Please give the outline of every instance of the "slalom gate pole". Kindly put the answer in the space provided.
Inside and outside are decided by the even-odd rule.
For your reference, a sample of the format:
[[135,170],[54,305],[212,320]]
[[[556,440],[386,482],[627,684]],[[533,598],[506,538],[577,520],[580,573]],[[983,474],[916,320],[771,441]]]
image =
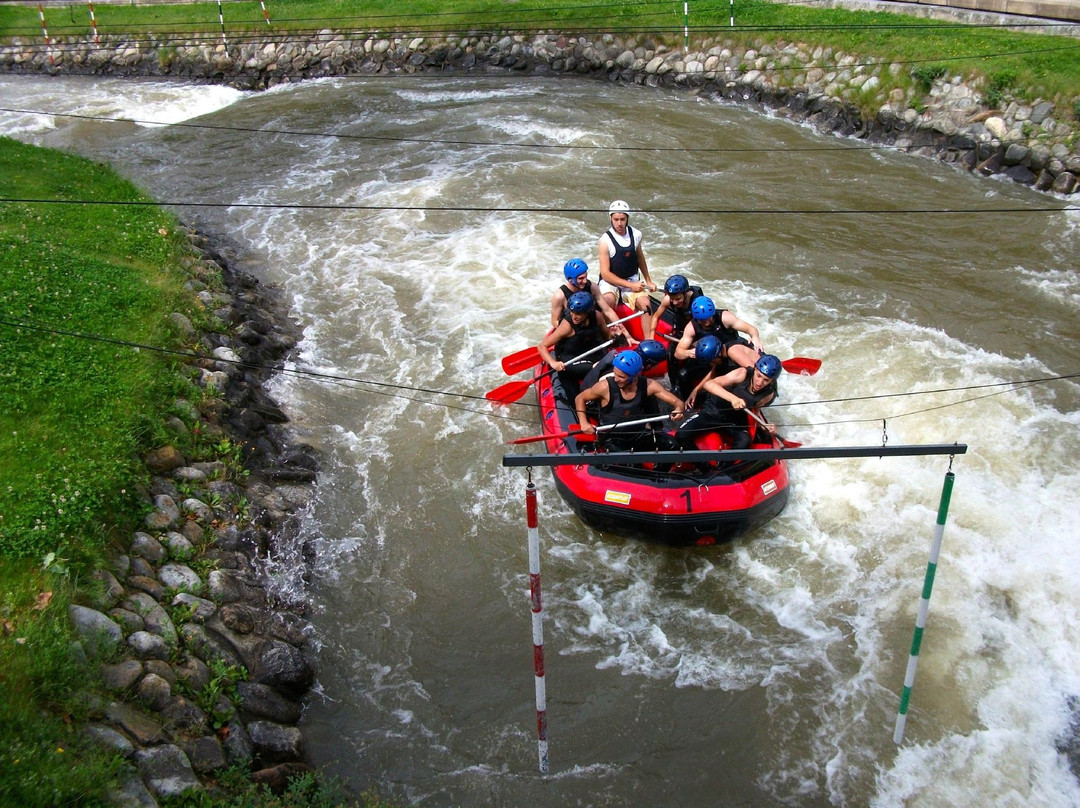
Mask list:
[[911,693],[914,682],[919,653],[929,607],[929,603],[939,555],[955,476],[951,469],[950,462],[950,470],[946,472],[939,508],[936,527],[931,546],[911,649],[906,671],[903,688],[896,720],[893,738],[894,743],[898,745],[902,743]]
[[548,774],[549,768],[547,733],[546,698],[543,646],[542,611],[539,540],[536,489],[529,469],[529,478],[526,490],[526,504],[528,531],[529,571],[533,649],[535,693],[539,770],[541,774]]
[[217,0],[217,4],[219,12],[219,21],[221,30],[222,38],[223,43],[227,45],[227,41],[225,29],[223,16],[223,12],[221,0]]
[[684,0],[684,47],[688,52],[689,46],[688,21],[688,0]]
[[100,44],[100,42],[92,0],[88,0],[89,13],[91,22],[94,40],[95,44]]
[[730,27],[735,27],[734,16],[734,0],[730,0],[729,4],[730,10]]
[[266,5],[264,0],[260,0],[260,4],[265,21],[268,26],[272,25],[271,24],[270,19]]
[[51,41],[48,34],[44,14],[43,5],[39,2],[38,7],[40,20],[45,44],[48,49],[49,59],[50,64],[54,64],[54,59],[51,47]]

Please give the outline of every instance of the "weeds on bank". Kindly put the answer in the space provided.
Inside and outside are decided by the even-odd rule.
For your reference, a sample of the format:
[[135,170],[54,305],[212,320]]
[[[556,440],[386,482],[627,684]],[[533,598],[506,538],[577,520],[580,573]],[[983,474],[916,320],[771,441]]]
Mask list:
[[91,744],[78,727],[87,716],[88,704],[83,689],[88,686],[86,669],[73,650],[74,636],[65,614],[76,584],[70,570],[54,557],[41,566],[29,560],[0,560],[0,773],[0,805],[18,805],[24,808],[101,805],[104,786],[112,781],[122,765],[119,757]]
[[393,804],[383,801],[374,793],[363,793],[357,801],[347,798],[341,785],[334,780],[306,773],[293,778],[283,794],[276,794],[264,785],[253,789],[247,779],[247,774],[243,767],[231,767],[217,773],[215,785],[211,790],[163,801],[162,808],[394,808]]

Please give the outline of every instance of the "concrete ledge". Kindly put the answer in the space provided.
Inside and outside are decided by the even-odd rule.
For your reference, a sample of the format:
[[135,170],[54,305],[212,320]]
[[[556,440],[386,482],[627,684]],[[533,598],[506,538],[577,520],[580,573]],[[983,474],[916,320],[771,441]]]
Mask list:
[[1080,22],[1080,0],[892,0],[897,5],[911,4],[958,9],[996,14],[1003,14],[1037,18]]

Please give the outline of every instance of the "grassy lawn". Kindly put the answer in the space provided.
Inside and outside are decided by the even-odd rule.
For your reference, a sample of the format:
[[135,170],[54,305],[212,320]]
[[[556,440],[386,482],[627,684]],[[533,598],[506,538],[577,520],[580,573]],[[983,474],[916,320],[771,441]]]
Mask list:
[[[1063,109],[1080,118],[1080,40],[938,21],[886,13],[813,8],[758,0],[738,0],[735,5],[736,28],[729,28],[729,6],[725,3],[690,2],[691,49],[719,43],[753,44],[799,42],[876,61],[899,62],[924,76],[945,71],[969,79],[982,76],[987,85],[1022,98],[1054,100]],[[543,4],[522,0],[412,0],[408,3],[374,0],[265,0],[272,24],[267,27],[258,1],[224,3],[226,30],[234,37],[247,33],[252,36],[331,29],[364,33],[376,30],[408,36],[431,34],[552,30],[564,33],[650,35],[675,47],[683,46],[683,3],[676,0],[661,2],[583,2],[579,0],[547,0]],[[100,5],[94,10],[101,34],[184,34],[219,31],[217,2],[178,5]],[[46,17],[50,36],[87,36],[91,30],[86,4],[73,3],[50,9]],[[41,37],[41,27],[36,8],[0,6],[0,36]]]
[[[142,480],[135,459],[156,436],[177,379],[159,356],[49,332],[67,330],[103,335],[116,339],[166,344],[165,317],[179,301],[184,276],[172,269],[176,258],[175,221],[155,207],[1,204],[0,213],[0,405],[0,663],[0,804],[27,805],[93,805],[119,766],[116,759],[89,745],[75,730],[86,713],[86,671],[73,655],[66,607],[118,528],[116,514],[137,518],[141,510],[134,494]],[[81,159],[0,139],[0,197],[138,200],[142,195],[107,169]],[[10,323],[28,323],[49,331],[16,327]]]
[[[162,372],[162,358],[120,346],[65,336],[62,331],[93,333],[113,339],[167,345],[166,316],[178,302],[184,278],[169,269],[176,260],[175,222],[158,208],[142,206],[0,204],[0,320],[0,464],[0,554],[6,557],[40,558],[52,550],[62,555],[97,553],[106,541],[115,513],[137,513],[134,456],[161,434],[157,413],[171,397],[174,374]],[[0,146],[0,196],[22,198],[140,200],[141,194],[106,168],[77,158],[4,140]],[[26,323],[46,330],[13,327],[10,323]]]
[[[138,494],[148,483],[138,458],[150,448],[172,441],[191,459],[214,459],[221,450],[165,434],[163,423],[169,414],[191,418],[174,404],[178,395],[196,404],[205,393],[191,383],[171,355],[116,343],[129,342],[173,349],[185,348],[167,325],[169,313],[180,310],[204,326],[208,318],[184,286],[193,250],[174,219],[154,205],[0,203],[0,492],[0,807],[105,806],[105,793],[124,775],[124,760],[87,740],[81,728],[107,694],[96,693],[96,666],[84,664],[74,647],[66,606],[94,591],[90,576],[113,541],[126,539],[147,508]],[[0,138],[0,197],[146,202],[141,193],[106,167],[73,156]],[[299,808],[346,805],[335,784],[324,784],[309,776],[298,778],[283,796],[252,787],[243,766],[219,773],[215,789],[168,804],[188,808]],[[61,332],[79,332],[115,341],[91,341]],[[364,796],[363,806],[383,806],[374,796]]]

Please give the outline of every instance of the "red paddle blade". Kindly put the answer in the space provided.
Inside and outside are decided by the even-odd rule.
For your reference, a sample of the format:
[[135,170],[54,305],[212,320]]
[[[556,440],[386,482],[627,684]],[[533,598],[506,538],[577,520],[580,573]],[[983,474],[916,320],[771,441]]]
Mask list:
[[544,434],[515,439],[505,442],[509,445],[519,445],[555,439],[559,439],[573,436],[580,441],[588,441],[595,440],[595,436],[590,434],[581,434],[579,426],[575,425],[570,431],[560,433]]
[[485,398],[498,404],[507,404],[515,402],[522,398],[533,384],[533,381],[515,380],[506,383],[486,393]]
[[813,375],[817,373],[821,366],[822,362],[820,359],[801,357],[795,357],[781,362],[782,366],[787,372],[799,375]]
[[776,440],[780,442],[784,448],[798,448],[804,445],[800,442],[792,441],[782,438],[778,436],[774,436]]
[[502,367],[507,375],[512,375],[536,366],[543,361],[536,346],[531,346],[527,348],[507,356],[502,359]]

